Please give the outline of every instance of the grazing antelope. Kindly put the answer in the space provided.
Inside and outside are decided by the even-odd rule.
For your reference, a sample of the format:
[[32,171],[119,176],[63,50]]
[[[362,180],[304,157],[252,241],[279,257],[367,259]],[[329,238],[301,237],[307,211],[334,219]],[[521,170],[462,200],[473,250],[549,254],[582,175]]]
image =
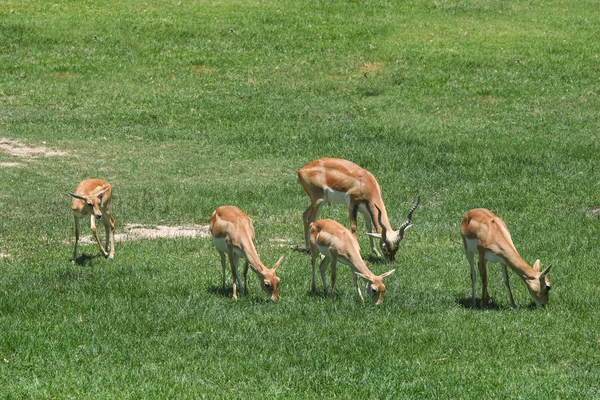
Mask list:
[[[374,176],[368,171],[349,161],[335,158],[321,158],[306,165],[298,170],[298,181],[310,198],[311,204],[303,214],[306,249],[310,252],[310,226],[318,217],[321,208],[324,202],[344,204],[348,207],[352,233],[356,238],[357,226],[357,213],[360,212],[363,216],[370,241],[371,249],[380,258],[380,254],[375,246],[373,238],[379,238],[381,249],[387,261],[393,261],[405,232],[411,225],[412,215],[419,203],[419,196],[409,213],[407,219],[398,230],[393,230],[389,221],[386,209],[382,199],[380,186]],[[376,206],[382,211],[382,216],[379,220],[375,220]],[[372,232],[372,224],[375,225],[376,232]]]
[[[73,197],[72,202],[72,207],[75,223],[75,244],[72,262],[76,264],[77,258],[77,250],[80,234],[79,219],[83,217],[90,216],[91,229],[95,239],[103,256],[109,258],[113,258],[115,253],[114,244],[114,227],[115,223],[110,211],[110,203],[112,192],[112,186],[108,182],[98,179],[86,179],[77,186],[74,193],[68,194]],[[100,220],[104,224],[105,230],[105,246],[103,247],[99,239],[96,228],[96,220]]]
[[386,288],[383,282],[384,278],[394,273],[395,269],[378,276],[371,272],[361,257],[359,243],[353,234],[341,224],[333,220],[326,219],[310,224],[310,238],[312,261],[312,292],[316,291],[315,274],[316,259],[319,253],[325,255],[319,267],[326,297],[329,291],[326,280],[326,267],[331,262],[331,291],[333,295],[336,279],[336,266],[338,261],[351,267],[353,279],[360,298],[364,303],[364,299],[358,284],[358,276],[366,281],[366,289],[374,304],[380,305],[383,301],[382,296]]
[[474,254],[478,254],[478,264],[482,285],[481,308],[487,304],[487,280],[486,261],[502,263],[504,283],[507,289],[511,308],[516,308],[509,284],[509,279],[506,266],[508,265],[525,283],[536,305],[541,306],[548,303],[551,284],[546,275],[550,271],[552,264],[540,273],[540,259],[536,260],[532,269],[519,255],[512,241],[510,233],[502,219],[489,210],[482,208],[469,210],[462,219],[461,228],[461,234],[467,258],[471,269],[472,291],[472,306],[475,306],[476,273],[474,263]]
[[[237,300],[237,292],[236,281],[240,288],[240,293],[244,293],[247,286],[247,273],[249,264],[258,277],[262,288],[272,301],[279,301],[278,286],[281,280],[276,274],[276,270],[284,259],[282,255],[272,269],[265,267],[258,255],[254,246],[255,232],[251,221],[245,213],[235,206],[221,206],[216,209],[210,220],[210,228],[213,241],[220,255],[223,274],[222,279],[223,290],[225,290],[226,276],[226,267],[225,254],[228,256],[233,277],[233,298]],[[244,285],[242,286],[238,270],[238,257],[245,257],[244,274]]]

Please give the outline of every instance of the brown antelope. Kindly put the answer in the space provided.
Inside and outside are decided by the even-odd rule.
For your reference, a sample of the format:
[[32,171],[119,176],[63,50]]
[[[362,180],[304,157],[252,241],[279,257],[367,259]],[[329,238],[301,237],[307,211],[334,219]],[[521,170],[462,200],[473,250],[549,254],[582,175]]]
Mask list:
[[394,273],[395,269],[378,276],[371,272],[361,257],[359,243],[353,234],[341,224],[333,220],[323,219],[311,224],[310,229],[310,238],[312,261],[312,292],[316,291],[316,277],[315,270],[317,257],[320,252],[324,257],[319,267],[325,295],[329,292],[326,280],[326,267],[331,263],[331,291],[333,295],[336,279],[336,266],[338,261],[351,267],[354,284],[362,301],[365,302],[358,284],[358,276],[366,282],[366,289],[374,304],[380,305],[383,301],[382,296],[386,288],[383,282],[384,278]]
[[478,264],[482,285],[481,308],[487,304],[487,280],[486,261],[502,263],[504,283],[508,292],[509,303],[512,308],[516,308],[509,284],[509,279],[506,266],[508,265],[525,283],[536,305],[541,306],[548,303],[551,284],[546,274],[551,270],[551,265],[541,272],[539,258],[534,264],[533,268],[520,257],[512,241],[510,233],[502,219],[489,210],[482,208],[469,210],[462,219],[461,232],[466,255],[471,269],[472,293],[472,306],[475,306],[476,273],[474,263],[474,254],[478,254]]
[[[228,257],[233,277],[233,299],[237,299],[237,291],[236,282],[240,287],[240,291],[243,295],[247,286],[247,274],[249,264],[258,277],[262,288],[272,301],[279,301],[278,286],[281,280],[276,274],[276,270],[284,259],[282,255],[272,269],[265,267],[257,254],[254,244],[255,234],[251,220],[245,213],[235,206],[221,206],[216,209],[210,220],[210,228],[213,241],[220,255],[222,268],[222,286],[225,291],[226,277],[226,253]],[[245,262],[243,274],[244,278],[244,285],[242,286],[238,270],[238,261],[239,257],[245,258]]]
[[[77,258],[77,250],[80,234],[79,219],[83,217],[90,216],[91,229],[95,239],[103,256],[109,258],[113,258],[115,253],[114,244],[114,220],[110,212],[110,203],[112,192],[112,186],[108,182],[98,179],[86,179],[77,186],[74,193],[68,194],[73,197],[72,202],[72,207],[75,223],[75,244],[72,262],[76,264]],[[96,220],[100,220],[104,224],[105,230],[105,246],[103,247],[99,239],[96,228]]]
[[[387,261],[393,261],[405,232],[411,225],[412,215],[419,203],[419,196],[410,211],[406,220],[398,230],[393,230],[389,220],[385,206],[382,199],[380,186],[374,176],[368,171],[349,161],[335,158],[322,158],[308,164],[298,170],[298,181],[310,197],[311,203],[303,214],[306,249],[310,252],[310,226],[318,217],[322,205],[326,202],[344,204],[348,207],[352,233],[356,238],[357,226],[357,213],[361,213],[364,218],[370,241],[371,249],[377,256],[380,256],[372,238],[379,238],[381,249]],[[382,211],[382,216],[379,220],[375,220],[376,206]],[[376,232],[372,232],[372,224],[375,225]]]

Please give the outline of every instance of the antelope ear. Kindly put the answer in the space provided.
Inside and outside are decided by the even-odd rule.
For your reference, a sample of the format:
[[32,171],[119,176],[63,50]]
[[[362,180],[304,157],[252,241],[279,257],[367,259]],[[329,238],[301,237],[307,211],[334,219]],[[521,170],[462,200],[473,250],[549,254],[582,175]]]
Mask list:
[[74,193],[68,193],[68,195],[72,196],[74,198],[85,201],[88,200],[85,197],[78,195]]
[[541,264],[539,259],[537,259],[534,264],[533,267],[534,270],[539,272],[540,270],[540,266]]
[[100,200],[101,199],[103,194],[109,189],[107,188],[104,189],[97,194],[97,196]]
[[545,277],[545,276],[550,270],[552,266],[552,264],[550,264],[540,275],[541,278]]
[[395,269],[394,269],[392,270],[391,270],[381,275],[380,274],[380,278],[382,278],[382,279],[387,277],[391,275],[395,272]]
[[356,275],[370,282],[370,279],[366,276],[358,272],[354,272]]
[[382,235],[378,233],[368,232],[366,234],[371,237],[377,238],[380,239],[382,238]]
[[282,255],[278,260],[276,264],[273,266],[272,270],[274,271],[279,267],[282,262],[284,258]]

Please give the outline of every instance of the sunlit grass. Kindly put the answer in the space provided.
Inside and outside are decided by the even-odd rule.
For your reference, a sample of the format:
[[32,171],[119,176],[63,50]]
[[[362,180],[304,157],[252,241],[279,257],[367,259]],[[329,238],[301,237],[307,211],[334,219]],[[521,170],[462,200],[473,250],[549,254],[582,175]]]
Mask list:
[[[599,285],[595,267],[600,256],[598,177],[599,44],[595,2],[408,1],[397,4],[382,2],[116,2],[110,0],[90,2],[5,2],[0,5],[0,137],[64,152],[61,156],[16,156],[0,149],[0,383],[7,398],[484,398],[593,398],[599,396],[598,339]],[[304,247],[301,216],[310,201],[296,181],[296,169],[321,156],[345,157],[370,170],[379,179],[392,224],[400,223],[418,193],[423,201],[393,266],[372,257],[360,218],[359,238],[367,264],[378,274],[394,267],[381,308],[360,303],[348,268],[339,267],[335,298],[310,292],[311,258],[299,250]],[[206,225],[213,210],[223,204],[237,205],[254,219],[259,255],[268,266],[282,254],[280,303],[268,302],[253,274],[248,279],[248,295],[233,302],[230,287],[222,292],[220,258],[210,239],[163,239],[117,242],[115,260],[104,260],[93,243],[80,246],[85,262],[70,264],[74,235],[68,192],[89,176],[104,178],[114,185],[113,211],[118,234],[127,224]],[[488,207],[505,219],[523,259],[553,265],[550,304],[544,309],[532,309],[529,293],[517,276],[510,276],[517,310],[510,310],[499,266],[489,265],[490,308],[471,310],[469,267],[460,242],[459,223],[465,212],[472,207]],[[348,210],[336,205],[323,207],[322,216],[348,224]]]

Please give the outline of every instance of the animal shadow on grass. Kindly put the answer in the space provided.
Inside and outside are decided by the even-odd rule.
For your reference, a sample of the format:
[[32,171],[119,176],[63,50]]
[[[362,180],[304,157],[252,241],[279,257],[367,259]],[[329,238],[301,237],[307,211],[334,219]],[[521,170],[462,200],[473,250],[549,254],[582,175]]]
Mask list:
[[371,253],[365,257],[363,255],[363,260],[369,264],[374,265],[390,265],[390,269],[393,269],[392,265],[395,263],[389,263],[382,257],[378,257],[372,253]]
[[455,299],[456,304],[461,306],[466,309],[480,309],[485,310],[498,311],[504,309],[503,307],[492,298],[489,298],[486,306],[482,309],[480,306],[481,298],[476,297],[475,307],[472,306],[472,299],[469,295],[469,297],[459,297]]
[[76,265],[83,266],[89,266],[92,260],[97,259],[101,257],[100,254],[93,255],[89,255],[84,253],[84,254],[79,255],[75,263]]
[[[212,285],[207,288],[207,293],[213,296],[217,296],[225,298],[231,299],[233,295],[233,289],[231,286],[227,286],[224,290],[221,285]],[[253,293],[248,293],[248,290],[245,294],[241,294],[238,290],[238,299],[242,300],[240,299],[255,297],[254,301],[261,303],[269,303],[270,299],[266,296],[262,296],[263,292],[261,290]]]
[[306,255],[310,255],[310,253],[306,248],[296,245],[292,246],[291,247],[292,251],[302,254]]
[[229,286],[224,289],[221,285],[212,285],[207,288],[207,292],[212,295],[214,296],[227,297],[231,298],[233,294],[233,288]]

